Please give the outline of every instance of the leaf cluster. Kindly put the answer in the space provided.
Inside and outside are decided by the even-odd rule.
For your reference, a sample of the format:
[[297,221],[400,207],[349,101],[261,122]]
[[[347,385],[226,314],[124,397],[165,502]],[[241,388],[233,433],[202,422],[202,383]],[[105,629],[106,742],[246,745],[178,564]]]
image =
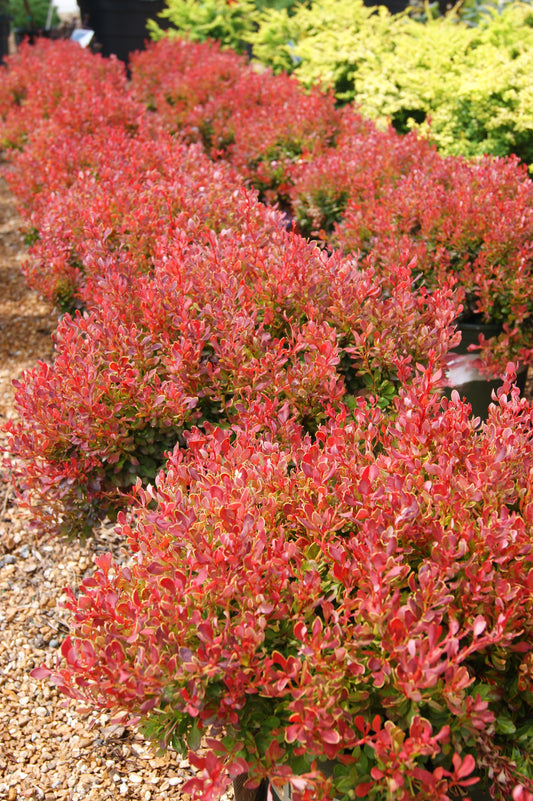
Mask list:
[[113,564],[110,555],[99,560],[96,571],[68,601],[74,628],[61,649],[67,666],[52,672],[53,681],[68,695],[145,720],[149,735],[190,754],[202,771],[186,786],[194,798],[215,799],[230,777],[247,769],[256,780],[267,774],[275,784],[291,783],[295,798],[382,798],[387,791],[396,800],[445,798],[489,777],[496,763],[500,767],[494,798],[503,799],[533,786],[528,756],[532,739],[531,580],[533,560],[531,541],[531,407],[508,387],[502,389],[486,424],[477,429],[457,395],[441,409],[430,387],[437,377],[425,370],[397,400],[397,415],[392,421],[374,406],[332,416],[312,437],[295,432],[285,446],[275,441],[279,418],[272,417],[268,432],[259,433],[253,421],[234,430],[191,431],[187,449],[176,449],[155,488],[140,491],[135,521],[119,526],[136,555],[130,568]]
[[286,11],[290,14],[298,3],[293,0],[241,0],[229,2],[224,0],[169,0],[159,17],[163,22],[162,28],[155,19],[148,22],[148,30],[153,40],[157,41],[165,36],[186,38],[196,42],[217,41],[225,48],[229,48],[240,53],[249,53],[249,38],[257,28],[261,13],[272,11]]

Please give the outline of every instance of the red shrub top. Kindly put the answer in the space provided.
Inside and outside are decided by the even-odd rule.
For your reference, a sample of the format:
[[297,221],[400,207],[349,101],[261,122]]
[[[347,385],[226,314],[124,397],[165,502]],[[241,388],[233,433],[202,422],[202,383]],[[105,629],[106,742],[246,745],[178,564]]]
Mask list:
[[400,138],[390,131],[353,137],[327,155],[301,167],[292,190],[293,206],[301,231],[318,235],[332,247],[361,254],[384,275],[394,271],[400,259],[412,259],[414,276],[419,276],[430,289],[451,278],[455,280],[457,301],[464,305],[463,318],[501,325],[502,333],[484,343],[480,354],[488,372],[501,373],[510,357],[527,364],[533,359],[533,295],[529,278],[533,261],[533,185],[526,168],[515,159],[494,159],[488,157],[476,162],[440,157],[424,142],[413,137]]
[[296,79],[287,75],[273,75],[269,69],[257,71],[242,57],[226,50],[222,51],[215,42],[195,43],[177,39],[163,39],[133,57],[131,62],[133,95],[155,111],[173,133],[178,133],[188,141],[200,141],[212,156],[228,159],[253,186],[260,190],[262,198],[270,202],[281,201],[286,203],[292,165],[301,159],[309,159],[334,142],[339,130],[341,112],[335,108],[334,98],[316,89],[306,93]]
[[[166,257],[163,252],[172,251],[172,239],[182,235],[191,241],[206,229],[216,231],[231,230],[240,231],[244,237],[252,235],[259,241],[262,233],[265,243],[276,228],[285,227],[281,214],[259,203],[254,192],[243,187],[242,181],[227,164],[211,162],[198,146],[185,147],[162,133],[156,138],[144,128],[133,137],[124,131],[106,129],[75,142],[69,134],[58,134],[49,157],[34,143],[13,159],[9,177],[11,185],[27,205],[25,212],[30,232],[37,231],[31,259],[24,265],[25,276],[30,285],[61,308],[68,310],[75,306],[93,307],[99,303],[97,285],[103,262],[121,261],[120,270],[140,273],[151,272],[156,261]],[[78,170],[67,167],[77,160]],[[27,174],[33,175],[33,183],[26,181]]]
[[128,252],[100,260],[91,278],[94,309],[89,315],[63,318],[56,336],[56,355],[52,365],[41,364],[17,381],[16,403],[21,420],[10,425],[13,470],[24,499],[41,526],[77,531],[120,502],[120,491],[134,483],[136,474],[151,479],[162,462],[164,454],[193,423],[218,422],[228,425],[250,415],[258,400],[265,397],[287,409],[287,415],[311,432],[341,398],[353,405],[359,395],[375,396],[383,407],[389,405],[401,382],[409,381],[415,364],[430,361],[442,366],[450,344],[455,309],[449,289],[429,295],[411,291],[409,269],[404,269],[394,282],[378,284],[372,271],[361,271],[353,259],[327,255],[297,235],[273,228],[267,242],[262,229],[203,233],[191,242],[183,230],[160,237],[151,272],[140,272]]
[[[192,425],[213,422],[227,425],[248,417],[262,397],[286,409],[288,418],[312,432],[341,397],[353,405],[358,395],[374,395],[386,407],[416,362],[441,364],[449,344],[454,309],[448,288],[430,295],[413,291],[407,267],[377,284],[374,271],[361,271],[355,259],[327,255],[300,237],[286,232],[283,215],[260,204],[228,164],[210,162],[197,146],[186,147],[161,130],[156,117],[140,115],[133,129],[121,115],[115,125],[112,108],[102,111],[104,126],[91,128],[73,107],[70,127],[62,128],[62,116],[77,98],[67,93],[62,103],[43,117],[28,100],[34,123],[21,153],[11,153],[10,180],[36,236],[32,260],[24,267],[28,282],[64,310],[85,309],[87,316],[65,317],[56,336],[56,356],[52,366],[40,365],[24,375],[16,388],[20,422],[12,427],[11,449],[20,491],[40,524],[69,530],[89,527],[105,510],[110,512],[137,475],[151,479],[167,451]],[[270,134],[307,137],[303,150],[328,143],[341,122],[328,99],[317,93],[303,94],[295,82],[245,70],[233,83],[246,90],[246,102],[234,110],[242,130],[256,118],[266,138],[254,133],[251,141],[272,142]],[[51,46],[26,54],[43,62],[43,91],[52,91],[50,71],[58,56]],[[101,61],[82,56],[79,70],[89,85]],[[224,92],[205,97],[204,109],[214,102],[224,112]],[[343,130],[353,132],[360,122],[344,114]],[[275,126],[275,107],[285,122],[281,128]]]
[[143,106],[132,99],[127,90],[127,80],[124,64],[114,57],[105,58],[80,48],[78,44],[67,40],[54,40],[40,39],[37,44],[23,43],[16,52],[5,59],[5,66],[0,67],[0,149],[22,147],[39,129],[42,124],[46,126],[50,120],[54,120],[59,129],[85,134],[96,131],[102,124],[134,128],[143,112]]
[[259,190],[262,199],[270,203],[280,202],[287,209],[293,165],[313,159],[334,143],[339,131],[340,113],[335,107],[333,98],[314,88],[309,94],[304,93],[295,78],[283,74],[275,76],[267,72],[259,74],[249,69],[239,80],[200,109],[195,109],[190,123],[193,133],[199,129],[205,149],[216,157],[223,157],[235,166],[246,181]]
[[[376,406],[359,406],[352,416],[340,411],[311,438],[292,430],[289,443],[281,445],[277,434],[286,416],[279,410],[262,435],[248,424],[233,431],[189,432],[186,449],[176,449],[153,489],[140,490],[135,525],[122,520],[119,530],[127,536],[135,555],[127,568],[112,563],[111,555],[97,559],[97,572],[82,584],[78,598],[71,593],[72,632],[61,648],[66,665],[51,675],[66,694],[143,720],[150,735],[177,748],[195,750],[204,736],[206,749],[190,758],[201,769],[184,790],[197,798],[216,800],[230,777],[249,769],[256,778],[268,774],[275,783],[291,782],[295,798],[339,798],[450,799],[448,793],[482,779],[494,781],[495,799],[527,797],[533,786],[527,760],[533,697],[532,621],[532,407],[506,386],[484,425],[476,426],[457,397],[438,415],[429,371],[398,399],[395,420],[385,418]],[[333,779],[319,757],[338,761]]]
[[182,39],[165,37],[156,43],[148,43],[144,50],[132,54],[129,64],[131,72],[131,90],[134,97],[152,111],[156,111],[171,132],[175,133],[187,126],[191,113],[197,107],[202,107],[238,82],[242,75],[249,70],[246,58],[228,49],[221,50],[219,44],[213,41],[206,43],[196,43]]
[[307,235],[319,236],[323,242],[329,242],[335,224],[343,220],[347,205],[373,209],[404,176],[420,171],[425,174],[434,162],[441,164],[441,158],[427,141],[411,133],[400,137],[391,126],[384,131],[377,128],[371,121],[363,119],[350,107],[345,107],[342,113],[339,136],[334,146],[310,160],[294,166],[291,176],[294,185],[290,191],[292,212],[299,229]]

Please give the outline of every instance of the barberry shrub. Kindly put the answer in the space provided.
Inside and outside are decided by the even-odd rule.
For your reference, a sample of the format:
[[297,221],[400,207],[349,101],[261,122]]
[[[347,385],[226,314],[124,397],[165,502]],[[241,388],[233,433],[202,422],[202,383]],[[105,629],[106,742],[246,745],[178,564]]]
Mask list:
[[178,134],[189,142],[201,142],[211,157],[228,159],[239,171],[244,179],[259,190],[262,200],[286,204],[292,165],[302,160],[310,159],[335,142],[339,128],[340,112],[336,109],[333,97],[315,88],[305,92],[296,80],[286,75],[273,75],[268,69],[258,72],[241,57],[220,49],[216,42],[194,43],[178,39],[163,39],[132,57],[132,95],[156,112],[172,132]]
[[267,775],[275,785],[292,784],[294,799],[372,799],[450,801],[480,782],[499,801],[530,798],[533,791],[532,527],[533,517],[532,406],[507,382],[483,425],[474,420],[456,392],[449,403],[432,392],[437,376],[427,369],[399,394],[393,419],[373,404],[358,404],[351,414],[341,408],[311,437],[293,427],[283,443],[279,437],[286,413],[267,411],[262,433],[252,419],[231,430],[189,431],[186,448],[176,448],[153,488],[137,486],[138,506],[133,523],[121,518],[118,529],[134,550],[130,565],[120,567],[109,554],[96,559],[96,570],[68,600],[72,631],[62,645],[63,664],[54,670],[39,668],[32,675],[49,677],[66,695],[137,720],[158,743],[186,752],[198,771],[183,789],[199,800],[216,801],[232,777],[247,771],[254,782]]
[[340,113],[335,107],[333,98],[316,87],[305,93],[296,80],[286,75],[275,76],[268,72],[258,73],[249,68],[234,86],[230,86],[201,108],[195,108],[189,123],[195,137],[199,130],[204,147],[213,157],[226,159],[237,169],[245,181],[259,191],[260,198],[269,203],[278,203],[287,210],[293,166],[302,162],[311,161],[335,142],[340,129]]
[[131,81],[131,90],[134,97],[151,111],[160,115],[171,132],[175,133],[186,127],[190,114],[196,106],[203,107],[229,87],[234,86],[248,68],[246,59],[232,50],[222,50],[218,42],[194,43],[185,39],[164,37],[156,43],[148,43],[145,49],[132,54],[130,59]]
[[[238,178],[221,166],[209,176],[209,167],[197,150],[188,155],[161,130],[166,128],[188,141],[198,140],[212,157],[230,161],[245,181],[256,186],[264,200],[281,203],[304,234],[318,236],[330,246],[361,254],[383,274],[395,271],[400,252],[430,289],[451,278],[456,281],[457,305],[464,304],[464,315],[501,326],[501,334],[481,342],[481,358],[487,373],[501,373],[510,357],[528,365],[533,357],[529,271],[531,262],[531,181],[515,160],[485,160],[477,164],[454,158],[442,159],[428,143],[414,135],[398,136],[392,128],[382,131],[350,109],[334,109],[331,98],[314,90],[308,95],[286,76],[258,75],[243,59],[212,44],[162,40],[133,60],[133,98],[119,80],[114,94],[124,93],[123,103],[137,119],[135,126],[112,106],[98,118],[108,120],[105,126],[93,131],[74,105],[71,124],[63,130],[63,118],[73,98],[43,114],[38,103],[29,104],[34,125],[22,153],[11,156],[10,181],[29,220],[30,231],[38,238],[33,254],[38,257],[25,265],[28,281],[64,310],[91,305],[91,274],[98,273],[100,262],[128,250],[131,270],[135,251],[142,271],[151,269],[161,205],[183,225],[186,217],[216,229],[239,224],[243,206],[254,201],[239,194]],[[101,61],[89,61],[81,85],[95,79]],[[50,69],[44,71],[45,96],[53,95]],[[39,60],[55,64],[53,48],[44,49]],[[205,69],[204,82],[198,80],[199,57]],[[156,113],[141,114],[142,103],[156,109]],[[265,217],[265,236],[274,221]]]
[[464,320],[491,323],[500,333],[480,341],[480,357],[486,374],[501,374],[510,357],[529,365],[533,356],[533,299],[528,278],[532,263],[533,205],[533,185],[525,167],[514,158],[500,159],[486,158],[473,162],[455,157],[442,158],[427,142],[412,134],[400,137],[390,128],[385,131],[359,129],[356,117],[349,111],[337,146],[311,162],[301,164],[294,173],[291,194],[292,211],[300,231],[317,237],[328,247],[359,254],[364,264],[371,262],[383,276],[395,270],[399,259],[411,258],[414,273],[430,290],[446,279],[455,282],[458,303],[463,303]]
[[[216,232],[232,230],[266,243],[285,222],[280,214],[257,201],[256,193],[244,188],[241,179],[228,164],[210,162],[199,145],[184,146],[162,131],[155,139],[151,131],[142,130],[132,137],[126,131],[105,129],[76,143],[68,134],[58,134],[48,159],[35,144],[10,159],[9,181],[21,201],[27,230],[36,235],[23,269],[28,284],[63,311],[97,307],[101,293],[98,287],[104,264],[116,263],[119,274],[151,273],[158,259],[164,258],[174,237],[186,236],[191,242],[206,229]],[[71,159],[78,161],[78,169],[70,171],[66,166]],[[65,169],[55,167],[57,155]],[[49,173],[52,179],[45,182],[43,172]],[[34,182],[25,179],[30,174]]]
[[[369,216],[382,197],[391,191],[403,177],[419,172],[423,174],[432,170],[434,161],[440,164],[442,160],[427,141],[414,134],[399,136],[392,127],[382,130],[376,127],[374,123],[358,114],[352,107],[345,107],[340,117],[339,129],[335,146],[325,150],[310,160],[295,165],[292,169],[290,195],[291,211],[299,231],[305,235],[317,237],[326,244],[330,244],[336,223],[342,224],[347,208],[356,205],[364,212],[367,207]],[[360,250],[366,252],[361,243]]]
[[0,69],[0,151],[23,147],[41,127],[54,121],[58,128],[78,134],[97,131],[101,125],[121,126],[135,131],[144,106],[135,101],[127,89],[127,78],[124,64],[114,57],[104,58],[80,47],[77,43],[66,40],[50,40],[42,38],[34,46],[25,41],[15,53],[8,56]]
[[99,261],[100,272],[94,284],[92,312],[62,318],[56,336],[56,352],[52,365],[40,363],[15,383],[19,421],[9,425],[12,466],[23,504],[32,510],[37,525],[70,533],[88,531],[97,519],[127,501],[123,496],[139,476],[152,481],[167,452],[193,425],[237,423],[263,397],[286,407],[289,418],[311,432],[342,399],[353,406],[359,396],[374,396],[382,407],[388,407],[402,382],[408,381],[414,365],[433,359],[442,367],[450,344],[457,340],[452,324],[456,310],[449,288],[432,294],[413,291],[408,267],[391,281],[378,283],[373,270],[361,271],[354,259],[326,254],[297,235],[280,229],[265,242],[263,232],[245,238],[228,230],[217,236],[210,230],[190,242],[185,231],[168,238],[161,245],[150,274],[131,269],[127,257]]
[[425,160],[425,169],[412,169],[387,186],[377,198],[352,196],[347,202],[342,218],[336,225],[330,242],[345,252],[365,253],[378,270],[386,273],[393,270],[402,253],[411,257],[415,272],[429,289],[450,278],[455,281],[458,301],[464,305],[463,318],[500,325],[501,334],[481,342],[481,358],[487,373],[501,374],[508,359],[514,359],[528,365],[533,359],[533,293],[530,276],[533,259],[533,185],[526,168],[514,158],[502,159],[485,158],[472,162],[457,158],[430,158]]

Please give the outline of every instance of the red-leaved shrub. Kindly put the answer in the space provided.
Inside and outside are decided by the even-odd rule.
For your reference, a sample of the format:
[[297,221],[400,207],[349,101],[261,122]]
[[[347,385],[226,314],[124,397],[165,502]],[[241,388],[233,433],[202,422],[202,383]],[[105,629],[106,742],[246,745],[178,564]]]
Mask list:
[[310,159],[334,142],[339,131],[341,112],[336,109],[333,97],[315,88],[307,94],[295,79],[286,75],[274,75],[267,69],[259,72],[242,57],[226,50],[222,51],[215,42],[195,43],[177,39],[163,39],[131,57],[132,94],[157,114],[170,130],[190,142],[200,142],[213,157],[227,159],[236,167],[244,178],[260,191],[261,197],[269,202],[287,202],[292,165],[301,160]]
[[[35,231],[35,241],[23,269],[29,285],[64,311],[79,307],[92,308],[98,304],[98,281],[104,265],[116,262],[118,272],[144,273],[153,271],[155,262],[173,250],[172,239],[182,234],[192,241],[206,229],[214,231],[232,230],[266,243],[276,229],[285,225],[282,215],[259,203],[254,192],[244,188],[241,180],[226,163],[213,164],[197,146],[186,147],[162,133],[155,139],[149,131],[138,132],[134,137],[123,131],[106,131],[76,142],[68,135],[58,134],[50,159],[43,161],[40,151],[31,146],[13,159],[9,175],[10,183],[20,198],[27,197],[27,207],[23,210],[30,233]],[[20,186],[29,173],[40,183],[43,168],[51,175],[42,188]],[[79,168],[65,173],[54,165],[68,163],[68,154],[78,161]],[[64,158],[56,161],[59,152]]]
[[73,532],[88,529],[101,513],[111,512],[138,474],[150,480],[164,460],[164,453],[193,423],[235,423],[263,396],[286,406],[291,417],[311,432],[339,400],[354,404],[359,395],[373,395],[386,407],[416,365],[432,358],[441,367],[453,337],[454,306],[449,289],[429,295],[411,290],[408,267],[391,283],[378,284],[372,271],[362,272],[354,259],[327,255],[298,236],[280,229],[266,243],[260,229],[257,240],[250,231],[248,239],[227,230],[217,237],[212,231],[190,243],[185,234],[167,239],[149,274],[130,269],[127,256],[101,262],[93,293],[99,300],[90,314],[64,317],[58,327],[54,364],[40,364],[15,383],[19,422],[9,424],[12,465],[23,503],[31,509],[39,526]]
[[[174,128],[187,138],[201,141],[211,155],[231,160],[246,181],[251,182],[268,202],[278,202],[294,218],[302,234],[318,236],[331,247],[364,254],[383,271],[395,271],[400,252],[414,264],[414,275],[422,274],[428,288],[455,277],[457,289],[457,304],[464,304],[464,316],[501,326],[501,335],[480,341],[482,366],[488,374],[500,374],[510,358],[527,365],[533,358],[532,301],[528,279],[531,263],[531,181],[516,160],[486,159],[479,163],[440,157],[429,143],[411,134],[403,138],[391,128],[383,132],[358,116],[353,107],[337,110],[329,97],[314,89],[308,97],[291,78],[256,72],[237,56],[228,79],[227,54],[211,43],[201,45],[175,40],[154,45],[147,54],[139,55],[138,99],[150,102],[165,121],[172,117],[171,83],[190,88],[190,105],[181,99],[179,121]],[[199,66],[189,57],[193,52],[216,66],[209,80],[209,91],[196,101],[192,85]],[[172,62],[175,50],[177,69],[169,79],[167,65]]]
[[15,53],[6,57],[4,65],[0,65],[0,150],[23,147],[42,126],[53,120],[58,128],[80,135],[97,131],[102,126],[118,126],[135,130],[139,117],[143,115],[144,106],[135,101],[127,89],[127,78],[124,64],[114,57],[104,58],[81,48],[77,43],[65,40],[49,40],[42,38],[34,46],[24,41]]
[[221,50],[217,42],[197,43],[184,39],[164,37],[156,43],[148,43],[144,50],[132,54],[129,63],[131,74],[131,89],[133,96],[150,110],[156,112],[171,133],[178,133],[188,126],[191,113],[197,107],[202,108],[212,99],[217,97],[229,87],[234,86],[249,67],[245,58],[228,49]]
[[[188,141],[201,142],[211,156],[231,162],[243,180],[256,187],[264,200],[281,203],[304,234],[320,236],[329,246],[360,254],[382,274],[394,272],[399,259],[412,263],[414,278],[421,276],[429,290],[452,277],[456,282],[457,312],[462,304],[464,316],[501,325],[501,334],[481,342],[480,354],[486,373],[501,373],[510,357],[528,365],[533,357],[532,301],[530,293],[532,183],[516,160],[485,159],[478,163],[440,157],[428,143],[411,135],[402,138],[394,130],[380,131],[350,108],[337,110],[331,98],[314,89],[307,95],[293,78],[257,72],[242,58],[211,44],[161,40],[133,58],[131,92],[126,84],[123,67],[88,54],[80,55],[78,64],[69,46],[46,43],[25,51],[8,63],[6,88],[0,104],[7,128],[10,120],[24,127],[23,152],[12,158],[11,184],[27,214],[33,214],[35,236],[45,233],[36,250],[39,262],[27,267],[30,282],[65,307],[84,303],[77,294],[91,260],[108,257],[108,248],[138,249],[141,256],[153,247],[155,187],[154,160],[141,164],[139,153],[157,149],[164,127]],[[115,147],[116,138],[143,140],[135,157],[140,170],[124,168],[120,157],[129,152]],[[68,88],[55,88],[55,72],[61,59],[76,73]],[[225,225],[225,218],[213,222],[211,211],[223,202],[210,189],[206,225]],[[86,200],[102,172],[92,212]],[[190,204],[178,202],[179,211],[190,217],[195,215]],[[113,176],[102,157],[108,143]],[[155,169],[170,177],[168,163]],[[173,214],[177,205],[165,195]],[[224,172],[223,182],[237,180]],[[65,188],[75,186],[66,200]]]
[[[162,41],[132,59],[131,85],[122,66],[65,42],[23,46],[0,71],[0,144],[9,159],[9,179],[35,243],[25,271],[28,282],[60,307],[72,309],[58,323],[53,363],[39,363],[16,381],[17,420],[8,424],[10,461],[20,498],[40,528],[87,534],[103,514],[120,514],[118,529],[134,550],[130,565],[120,566],[107,554],[69,602],[73,630],[61,647],[66,666],[33,671],[35,676],[49,675],[66,694],[141,720],[152,738],[186,751],[198,771],[183,789],[199,799],[214,801],[237,774],[292,785],[295,799],[450,801],[479,780],[500,800],[531,801],[533,520],[532,408],[507,381],[482,425],[456,396],[440,400],[446,354],[457,339],[451,324],[461,311],[502,323],[503,335],[483,348],[486,363],[501,370],[510,353],[528,363],[533,356],[530,283],[533,185],[515,161],[443,159],[424,141],[383,131],[314,88],[308,95],[289,77],[256,72],[239,57],[212,45]],[[303,232],[323,239],[320,246],[286,229],[286,216],[257,202],[259,196],[282,205]]]
[[506,384],[484,424],[475,423],[457,396],[440,410],[429,369],[399,394],[394,418],[385,417],[375,405],[359,404],[351,415],[341,409],[311,437],[292,429],[289,443],[278,442],[284,416],[279,411],[260,434],[252,422],[232,430],[190,431],[186,449],[177,447],[153,488],[137,488],[140,505],[133,525],[121,519],[119,529],[135,552],[129,566],[114,564],[111,555],[97,558],[95,571],[68,600],[72,630],[62,646],[63,667],[34,670],[35,677],[49,676],[65,694],[141,721],[152,738],[186,752],[198,771],[183,789],[199,800],[215,801],[234,776],[248,771],[254,781],[268,775],[275,784],[291,783],[294,799],[375,799],[448,801],[479,781],[492,787],[495,799],[529,798],[533,788],[530,752],[533,698],[532,603],[533,552],[531,534],[533,515],[532,407]]
[[361,255],[364,263],[372,263],[382,275],[394,272],[399,260],[411,260],[414,272],[430,290],[451,279],[455,281],[457,303],[463,305],[463,319],[501,325],[501,334],[482,341],[480,356],[487,373],[501,374],[510,357],[528,365],[533,361],[533,292],[530,276],[533,259],[533,185],[526,168],[515,159],[494,159],[488,157],[476,162],[438,156],[426,143],[414,137],[401,139],[391,131],[357,137],[320,159],[302,166],[292,191],[294,212],[302,231],[317,235],[330,246]]
[[424,174],[435,162],[440,163],[441,158],[427,141],[413,134],[400,137],[391,126],[384,131],[379,129],[369,120],[362,119],[352,107],[345,107],[341,117],[338,137],[335,146],[307,161],[295,166],[291,174],[291,210],[299,230],[306,235],[319,237],[322,242],[329,243],[336,223],[342,223],[347,205],[373,209],[404,176],[420,171]]

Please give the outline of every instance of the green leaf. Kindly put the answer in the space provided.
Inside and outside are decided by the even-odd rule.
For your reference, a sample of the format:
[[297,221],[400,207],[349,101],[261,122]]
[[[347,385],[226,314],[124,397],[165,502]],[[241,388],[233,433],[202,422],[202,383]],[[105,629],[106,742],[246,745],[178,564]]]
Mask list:
[[503,716],[501,716],[496,719],[496,729],[498,733],[510,735],[516,732],[516,727],[511,719]]
[[202,736],[196,720],[193,724],[190,731],[188,741],[189,746],[192,751],[197,751],[201,744]]

